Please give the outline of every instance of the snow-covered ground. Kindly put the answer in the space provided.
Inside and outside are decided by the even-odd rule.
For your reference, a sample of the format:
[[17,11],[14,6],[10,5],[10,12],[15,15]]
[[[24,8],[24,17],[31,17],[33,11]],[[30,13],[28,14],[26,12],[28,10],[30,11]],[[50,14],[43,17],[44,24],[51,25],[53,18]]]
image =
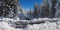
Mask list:
[[[26,28],[15,28],[15,22],[20,20],[17,20],[9,18],[1,18],[0,21],[0,30],[60,30],[60,21],[54,22],[50,22],[46,21],[45,23],[37,24],[32,24],[34,25],[28,24]],[[50,19],[48,18],[39,18],[37,19],[32,19],[32,21],[43,20],[48,20]],[[58,18],[54,18],[49,20],[53,20],[53,19],[56,20]],[[60,20],[59,17],[58,20]],[[25,19],[24,21],[26,21]]]

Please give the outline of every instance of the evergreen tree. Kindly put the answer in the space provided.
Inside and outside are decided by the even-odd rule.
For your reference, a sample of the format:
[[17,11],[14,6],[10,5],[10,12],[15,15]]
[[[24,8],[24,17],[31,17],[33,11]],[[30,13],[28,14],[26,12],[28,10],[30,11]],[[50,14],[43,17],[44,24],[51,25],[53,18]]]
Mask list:
[[6,0],[0,0],[1,3],[0,4],[1,5],[0,8],[0,16],[6,16],[8,13],[9,15],[10,7],[7,3],[9,2]]
[[36,2],[34,4],[34,18],[36,18],[38,14],[37,12],[38,8],[38,6]]
[[0,16],[9,17],[9,15],[12,15],[13,18],[17,13],[18,9],[17,10],[18,0],[0,0],[1,4],[0,2]]
[[40,13],[41,17],[49,17],[49,7],[48,0],[43,0],[43,2],[40,8],[40,12],[41,14]]
[[48,17],[49,15],[49,7],[48,0],[44,0],[45,9],[44,14],[45,17]]
[[52,18],[54,17],[56,10],[55,5],[56,7],[57,0],[52,0],[52,6],[51,10]]
[[57,4],[56,5],[56,11],[55,16],[56,18],[60,17],[60,0],[58,0]]

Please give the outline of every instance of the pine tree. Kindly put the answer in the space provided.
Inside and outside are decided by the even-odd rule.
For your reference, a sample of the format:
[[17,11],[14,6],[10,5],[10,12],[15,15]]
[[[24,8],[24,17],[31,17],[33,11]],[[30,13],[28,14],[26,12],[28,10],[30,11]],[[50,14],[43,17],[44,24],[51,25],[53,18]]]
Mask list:
[[40,8],[40,11],[41,15],[40,13],[41,17],[48,17],[49,15],[49,7],[48,0],[43,0],[43,2]]
[[8,4],[5,4],[9,2],[6,0],[0,0],[1,3],[0,4],[1,5],[0,8],[0,16],[7,16],[5,15],[9,14],[9,13],[10,9],[9,11],[10,7]]
[[1,3],[0,3],[1,7],[0,5],[0,16],[8,17],[10,15],[14,15],[12,17],[16,15],[17,13],[18,8],[17,10],[18,0],[0,0],[0,2],[3,2]]
[[60,17],[60,0],[58,0],[57,4],[56,5],[56,9],[55,16],[56,18]]
[[33,15],[33,12],[31,8],[30,10],[30,14]]
[[51,10],[52,18],[54,17],[56,10],[55,5],[56,7],[57,0],[52,0],[52,6]]
[[38,6],[36,2],[34,4],[34,18],[37,17],[37,16],[38,12],[37,14]]

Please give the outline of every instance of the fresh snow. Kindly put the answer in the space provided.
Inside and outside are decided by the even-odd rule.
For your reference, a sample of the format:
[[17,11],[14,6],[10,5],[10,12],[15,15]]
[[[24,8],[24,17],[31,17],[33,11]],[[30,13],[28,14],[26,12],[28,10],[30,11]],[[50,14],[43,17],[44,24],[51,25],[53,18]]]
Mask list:
[[[9,18],[0,18],[0,30],[60,30],[60,21],[54,22],[48,22],[48,21],[44,23],[38,24],[32,24],[34,25],[28,24],[26,28],[15,28],[15,22],[17,21],[21,21],[17,19],[17,20]],[[32,21],[43,20],[49,20],[49,18],[40,18],[36,19],[32,19]],[[58,18],[54,18],[52,19],[56,19]],[[25,20],[22,22],[26,21],[28,20]],[[50,18],[50,20],[51,20],[51,19]]]

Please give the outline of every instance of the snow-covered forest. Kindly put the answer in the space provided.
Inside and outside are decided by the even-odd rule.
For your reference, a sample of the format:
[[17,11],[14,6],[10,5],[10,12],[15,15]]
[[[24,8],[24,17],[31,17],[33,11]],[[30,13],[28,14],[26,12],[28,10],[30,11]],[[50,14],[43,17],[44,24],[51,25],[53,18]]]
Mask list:
[[20,0],[0,0],[0,30],[60,30],[60,13],[59,15],[60,11],[60,0],[43,0],[43,1],[39,7],[38,5],[35,1],[34,6],[34,8],[33,12],[30,8],[30,11],[25,11],[22,7],[19,1]]

